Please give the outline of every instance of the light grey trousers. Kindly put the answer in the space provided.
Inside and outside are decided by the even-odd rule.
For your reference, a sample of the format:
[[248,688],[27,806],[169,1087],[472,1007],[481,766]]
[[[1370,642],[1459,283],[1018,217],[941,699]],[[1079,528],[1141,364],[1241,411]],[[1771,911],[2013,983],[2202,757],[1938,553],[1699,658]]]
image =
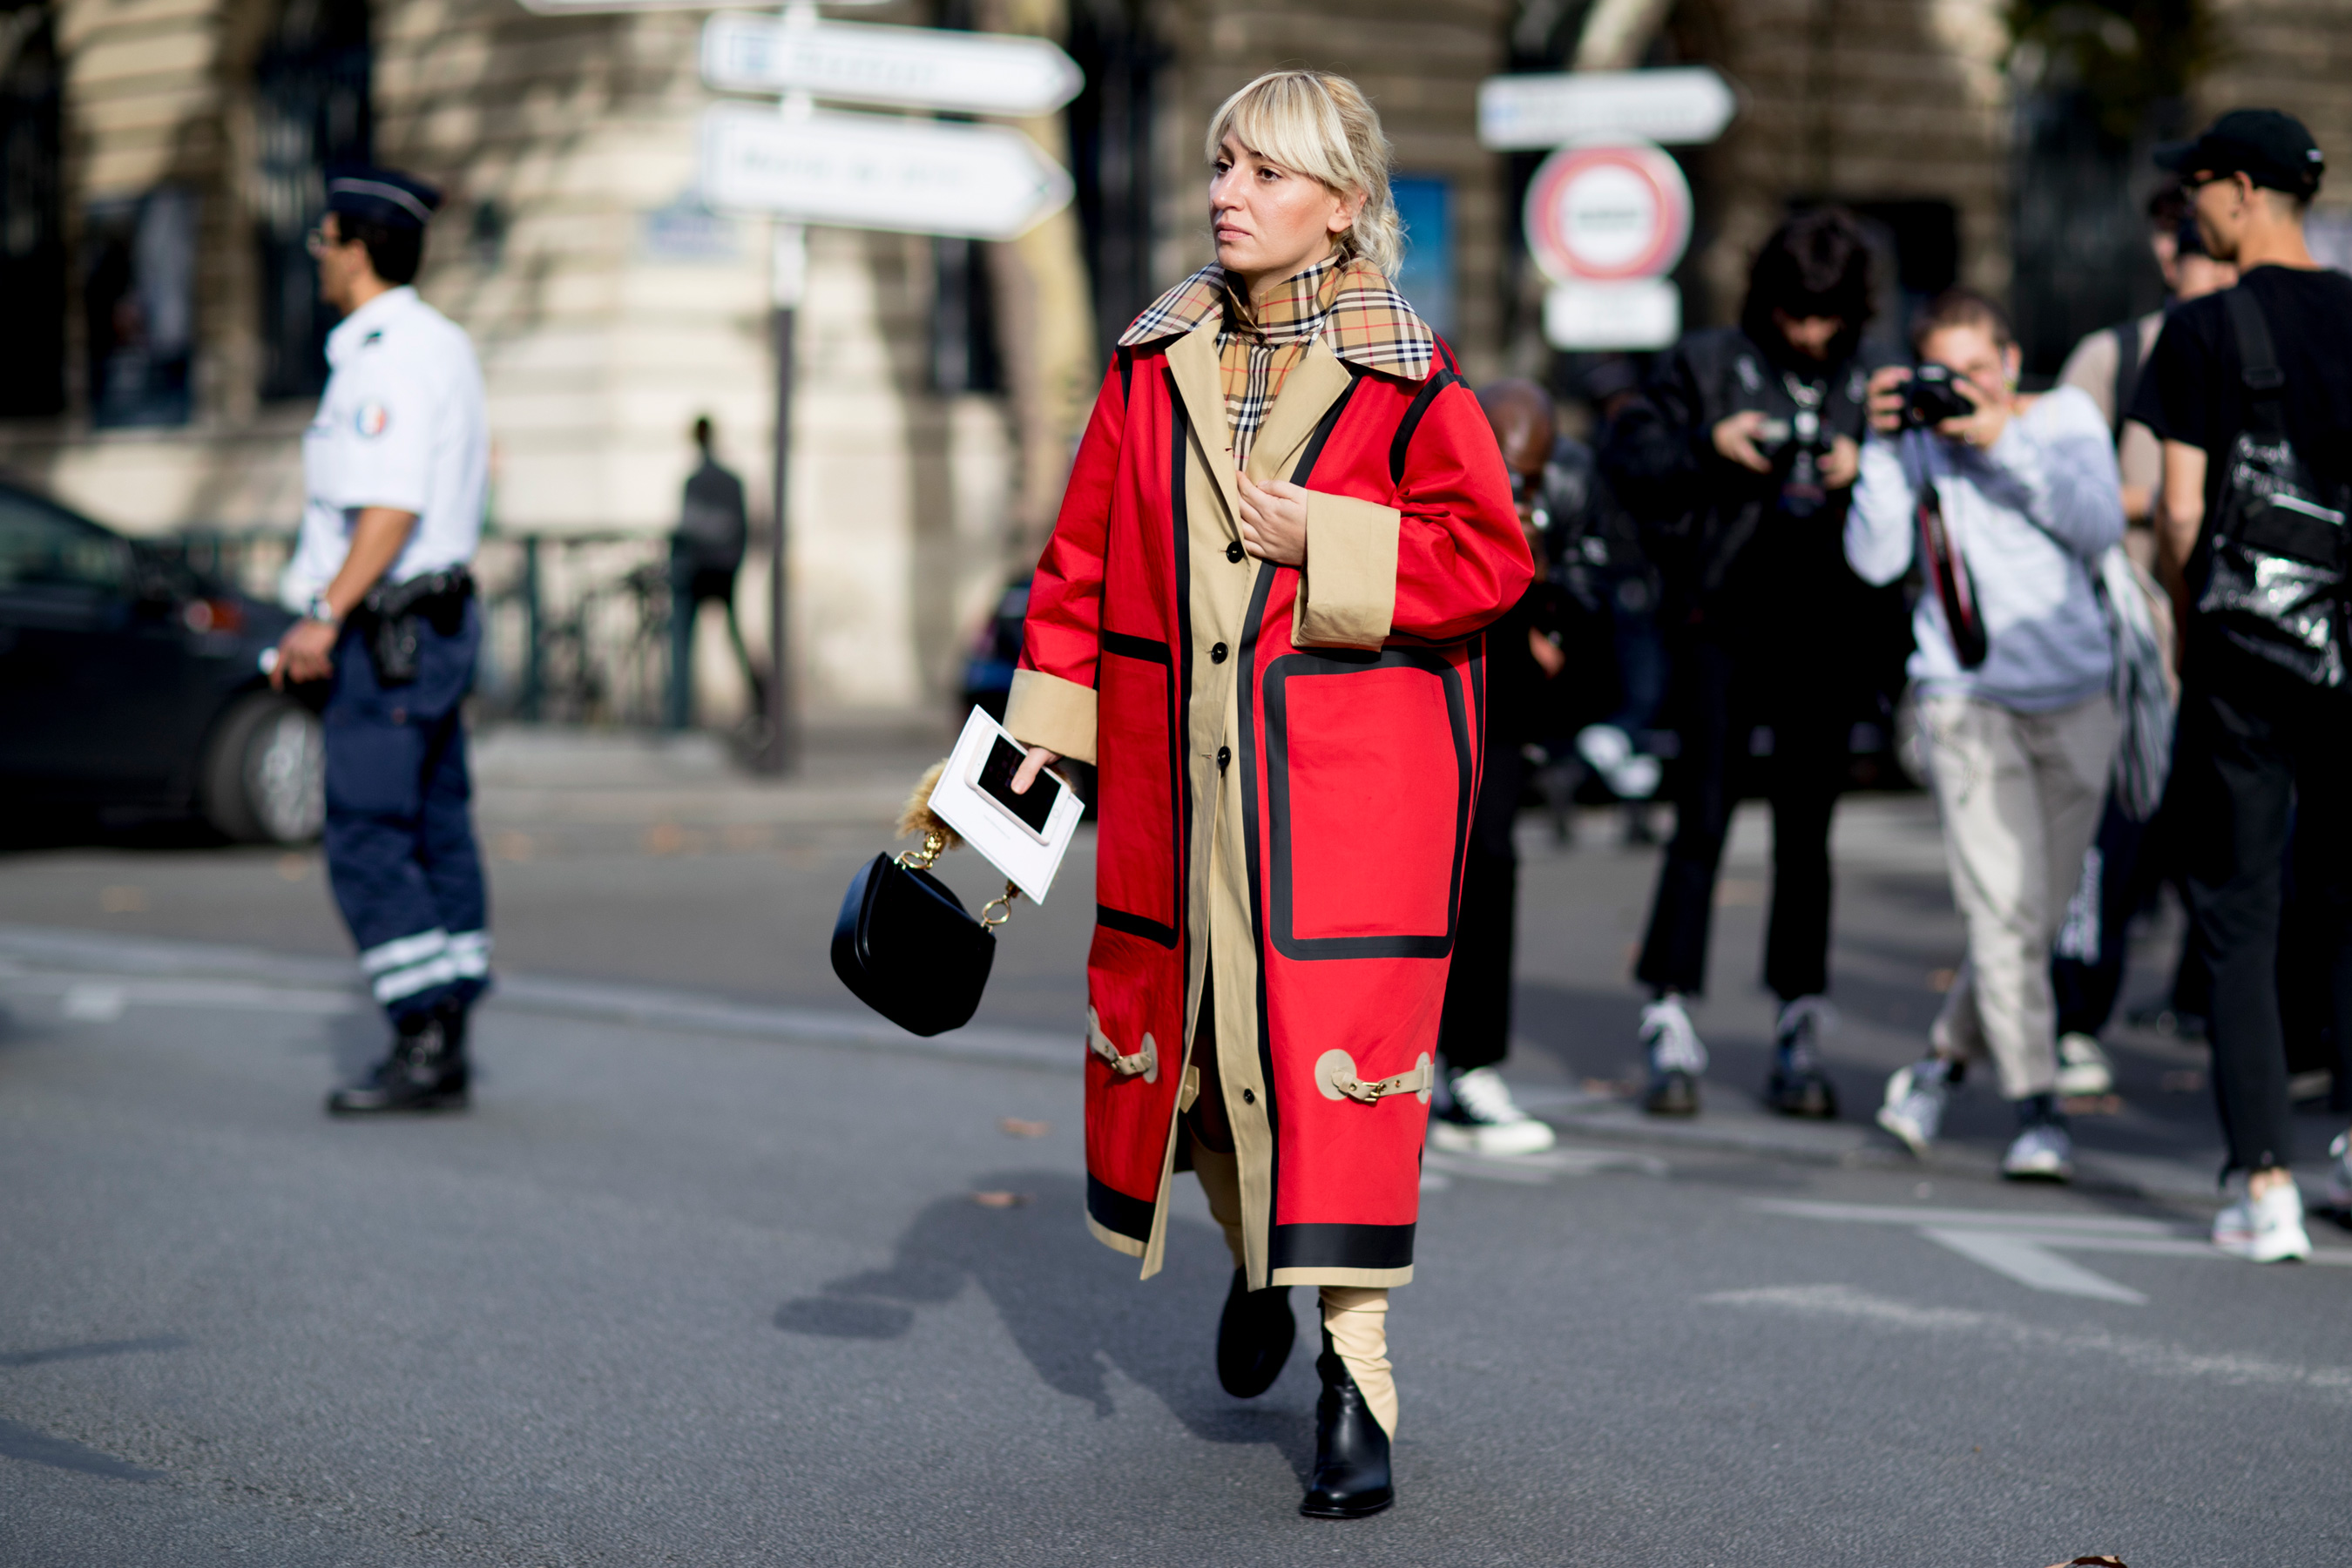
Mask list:
[[2052,947],[2100,817],[2120,724],[2109,697],[2102,696],[2052,712],[2022,713],[1971,698],[1927,697],[1919,708],[1945,837],[1953,894],[1967,931],[1968,956],[1930,1032],[1936,1053],[1949,1059],[1992,1057],[2005,1098],[2018,1100],[2054,1090],[2056,1007],[2050,977]]

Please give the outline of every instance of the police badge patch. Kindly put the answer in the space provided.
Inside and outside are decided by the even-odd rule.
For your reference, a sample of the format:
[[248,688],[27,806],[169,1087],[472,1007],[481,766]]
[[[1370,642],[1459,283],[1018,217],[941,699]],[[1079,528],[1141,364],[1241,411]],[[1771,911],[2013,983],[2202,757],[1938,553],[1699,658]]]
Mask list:
[[358,434],[366,438],[381,436],[388,426],[389,412],[381,402],[371,400],[362,404],[356,412],[354,425]]

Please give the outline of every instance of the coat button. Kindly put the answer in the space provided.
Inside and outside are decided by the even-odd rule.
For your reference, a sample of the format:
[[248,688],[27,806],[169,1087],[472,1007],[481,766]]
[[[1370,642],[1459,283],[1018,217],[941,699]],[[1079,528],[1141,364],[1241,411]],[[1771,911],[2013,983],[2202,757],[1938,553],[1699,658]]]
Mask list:
[[1228,543],[1225,554],[1229,562],[1239,563],[1244,559],[1244,552],[1243,545],[1237,542]]
[[1213,646],[1210,656],[1213,663],[1221,664],[1225,661],[1228,655],[1228,648],[1226,644],[1220,642]]
[[1228,767],[1231,758],[1230,747],[1221,746],[1216,754],[1216,763],[1220,771],[1223,771]]
[[1244,1104],[1254,1104],[1255,1097],[1252,1089],[1246,1088],[1243,1090],[1242,1097]]

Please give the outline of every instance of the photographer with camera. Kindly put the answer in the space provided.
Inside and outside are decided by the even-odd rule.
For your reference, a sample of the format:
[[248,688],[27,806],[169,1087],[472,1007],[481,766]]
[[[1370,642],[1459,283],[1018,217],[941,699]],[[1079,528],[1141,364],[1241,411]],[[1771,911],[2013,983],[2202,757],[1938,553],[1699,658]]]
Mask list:
[[1756,730],[1769,726],[1775,872],[1763,978],[1780,1001],[1767,1102],[1787,1115],[1834,1117],[1835,1091],[1815,1056],[1815,1037],[1832,1017],[1825,1002],[1832,878],[1827,841],[1835,801],[1846,779],[1861,686],[1853,628],[1868,605],[1840,547],[1846,507],[1858,468],[1868,373],[1858,353],[1872,300],[1871,254],[1854,219],[1839,209],[1819,209],[1785,221],[1758,254],[1739,327],[1689,334],[1665,357],[1655,378],[1612,421],[1602,452],[1602,470],[1621,500],[1640,518],[1665,595],[1658,625],[1669,641],[1680,721],[1675,832],[1662,868],[1636,977],[1654,990],[1639,1031],[1651,1075],[1643,1108],[1654,1115],[1693,1115],[1706,1057],[1683,1001],[1703,991],[1717,872]]
[[2021,355],[2003,311],[1985,296],[1956,289],[1930,302],[1913,327],[1918,368],[1888,367],[1870,379],[1870,429],[1844,541],[1848,560],[1866,582],[1891,583],[1916,565],[1925,580],[1914,618],[1913,680],[1944,828],[1954,895],[1967,928],[1968,955],[1931,1030],[1932,1054],[1890,1078],[1878,1122],[1921,1154],[1938,1133],[1947,1100],[1970,1058],[1990,1054],[2020,1125],[2000,1168],[2011,1178],[2069,1179],[2074,1149],[2056,1100],[2056,1013],[2050,975],[2051,949],[2099,817],[2120,725],[2109,690],[2115,654],[2093,579],[2097,559],[2120,540],[2126,523],[2111,429],[2092,398],[2070,386],[2035,399],[2016,395]]

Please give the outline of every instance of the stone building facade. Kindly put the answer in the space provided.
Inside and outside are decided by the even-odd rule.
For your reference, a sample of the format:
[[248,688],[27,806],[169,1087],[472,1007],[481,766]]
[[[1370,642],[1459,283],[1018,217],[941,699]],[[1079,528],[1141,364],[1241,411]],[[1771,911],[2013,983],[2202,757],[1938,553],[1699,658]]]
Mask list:
[[[670,527],[696,414],[715,417],[723,456],[765,497],[774,393],[767,224],[707,211],[695,194],[700,9],[536,15],[510,0],[37,0],[0,9],[0,281],[37,307],[0,332],[0,464],[130,531],[289,530],[300,509],[297,444],[319,381],[300,237],[314,220],[316,161],[357,150],[446,185],[421,290],[474,333],[488,377],[495,440],[494,528],[507,538],[654,538]],[[1200,140],[1217,102],[1270,64],[1315,64],[1358,79],[1384,113],[1418,245],[1407,287],[1448,332],[1472,377],[1547,369],[1515,210],[1531,161],[1482,152],[1474,136],[1476,84],[1500,69],[1561,68],[1602,27],[1625,63],[1710,62],[1738,85],[1743,112],[1720,142],[1685,153],[1700,205],[1696,245],[1681,274],[1695,322],[1730,315],[1754,245],[1794,201],[1844,199],[1882,223],[1908,289],[1959,279],[1999,292],[2011,284],[2015,120],[2001,0],[889,0],[857,19],[1044,33],[1063,39],[1090,76],[1070,111],[1025,127],[1077,175],[1078,204],[1016,245],[982,247],[892,234],[814,229],[801,328],[791,508],[795,667],[813,711],[904,712],[938,707],[973,624],[1045,526],[1111,331],[1156,290],[1208,258]],[[2224,45],[2197,107],[2256,99],[2300,111],[2347,169],[2327,200],[2352,198],[2352,38],[2341,0],[2210,0]],[[754,562],[743,597],[755,644],[763,637]]]

